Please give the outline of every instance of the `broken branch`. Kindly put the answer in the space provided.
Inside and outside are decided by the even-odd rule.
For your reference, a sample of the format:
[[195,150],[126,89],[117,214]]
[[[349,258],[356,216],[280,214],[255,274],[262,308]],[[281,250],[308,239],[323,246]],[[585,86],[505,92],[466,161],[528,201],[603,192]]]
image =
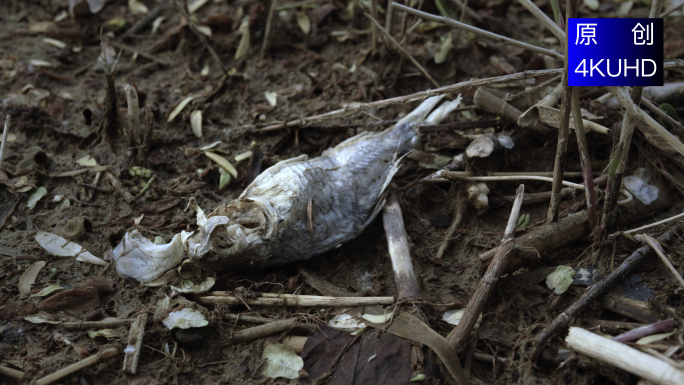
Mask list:
[[463,29],[470,32],[484,36],[488,38],[496,40],[505,44],[517,46],[525,49],[562,60],[563,60],[564,56],[556,52],[519,41],[484,30],[457,21],[452,19],[423,12],[394,2],[390,5],[395,9],[409,13],[421,18]]
[[447,336],[447,340],[459,351],[465,347],[465,343],[476,323],[499,278],[507,268],[510,261],[515,256],[517,247],[514,241],[514,235],[517,225],[524,193],[524,185],[520,185],[516,192],[516,199],[514,202],[502,242],[492,262],[483,276],[465,310],[461,320],[451,333]]
[[404,226],[401,209],[395,192],[391,192],[383,209],[383,221],[384,227],[387,237],[388,247],[394,273],[397,296],[399,299],[410,298],[418,298],[420,295],[417,282],[414,271],[410,253],[408,238]]
[[208,292],[209,295],[197,297],[197,302],[201,304],[225,304],[234,305],[243,304],[243,301],[249,305],[280,306],[304,306],[308,307],[325,306],[335,307],[340,306],[358,306],[381,305],[390,305],[395,303],[395,297],[333,297],[323,296],[301,295],[261,293],[259,298],[241,298],[228,292]]
[[[651,246],[647,245],[641,247],[634,252],[620,266],[601,281],[591,286],[584,295],[566,310],[555,318],[553,322],[544,329],[535,339],[536,347],[533,356],[533,360],[536,360],[540,352],[548,340],[560,330],[566,327],[572,319],[584,309],[588,304],[606,291],[619,279],[623,277],[628,273],[645,258],[649,255],[652,250]],[[667,232],[658,238],[658,242],[667,243],[674,239],[681,230],[679,226],[675,225]]]

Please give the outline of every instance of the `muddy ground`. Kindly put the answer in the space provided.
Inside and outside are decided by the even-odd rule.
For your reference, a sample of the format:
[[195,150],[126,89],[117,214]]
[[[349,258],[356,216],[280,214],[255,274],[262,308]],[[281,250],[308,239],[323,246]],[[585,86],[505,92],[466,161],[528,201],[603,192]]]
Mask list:
[[[152,288],[118,276],[114,265],[99,266],[50,255],[33,240],[39,230],[66,236],[101,258],[134,228],[150,239],[160,236],[168,243],[180,230],[196,230],[195,212],[185,206],[192,197],[207,212],[237,197],[246,187],[254,157],[236,163],[235,156],[256,149],[263,155],[262,169],[300,154],[315,156],[360,131],[384,129],[418,104],[399,105],[302,127],[261,132],[262,127],[338,109],[348,103],[376,101],[434,88],[418,69],[396,51],[372,43],[370,26],[358,1],[290,1],[277,3],[267,50],[260,56],[271,2],[210,0],[193,14],[194,22],[212,31],[208,41],[228,69],[225,73],[169,1],[144,0],[146,7],[164,18],[153,33],[153,20],[132,34],[130,28],[145,17],[123,0],[109,1],[93,15],[83,0],[71,17],[67,0],[27,1],[5,0],[0,3],[0,112],[13,115],[0,177],[0,362],[26,373],[21,382],[29,383],[86,357],[103,346],[126,346],[128,326],[114,328],[123,338],[88,337],[86,330],[72,331],[53,324],[35,324],[24,320],[44,298],[19,294],[19,279],[36,261],[46,261],[30,291],[34,294],[51,284],[70,289],[91,278],[114,280],[111,292],[100,293],[98,301],[52,310],[63,320],[93,320],[149,313],[137,375],[122,372],[122,354],[62,379],[61,383],[101,384],[208,383],[243,384],[294,383],[300,380],[268,379],[261,375],[263,347],[284,334],[306,336],[312,332],[298,328],[270,339],[225,345],[230,334],[250,325],[222,319],[223,312],[280,319],[297,316],[312,325],[330,320],[341,309],[293,307],[206,307],[211,314],[209,326],[171,332],[154,315],[156,301],[171,293],[170,283]],[[421,296],[433,303],[424,307],[430,327],[445,337],[454,327],[441,319],[444,310],[465,307],[485,269],[477,255],[499,245],[511,204],[478,211],[468,204],[463,219],[441,261],[434,258],[453,216],[459,190],[468,186],[464,183],[420,183],[420,179],[435,171],[413,159],[407,159],[390,187],[399,193]],[[639,378],[582,356],[559,367],[560,362],[529,364],[531,340],[586,289],[577,283],[565,294],[555,295],[541,279],[524,290],[496,291],[485,307],[482,321],[460,359],[473,383],[636,384]],[[423,21],[406,36],[405,48],[441,85],[523,71],[559,67],[562,63],[445,26]],[[341,247],[299,264],[317,277],[338,287],[365,296],[393,296],[396,290],[380,215],[359,237]],[[619,222],[618,229],[635,228],[681,212],[684,175],[680,164],[662,153],[637,131],[630,151],[627,176],[638,167],[648,168],[661,188],[661,210],[644,208],[642,218]],[[472,0],[468,2],[480,21],[467,14],[463,20],[486,30],[559,51],[558,41],[518,3],[505,0]],[[137,88],[141,111],[149,107],[153,122],[150,150],[140,161],[128,155],[128,136],[107,134],[101,128],[109,113],[102,50],[111,66],[121,50],[114,75],[121,129],[127,125],[125,83]],[[546,139],[536,138],[503,118],[495,132],[509,134],[516,144],[475,167],[476,172],[552,171],[556,145],[555,134]],[[593,259],[588,238],[538,259],[526,261],[516,275],[556,266],[596,266],[600,275],[613,270],[640,245],[620,237],[605,243]],[[226,273],[201,272],[216,279],[215,290],[321,295],[302,278],[295,264],[257,271]],[[652,290],[650,297],[682,314],[684,293],[662,262],[652,256],[635,270],[637,284]],[[670,316],[643,305],[648,319],[634,319],[597,300],[572,324],[612,334]],[[487,126],[425,134],[422,151],[452,157],[463,152],[471,136],[492,130]],[[684,55],[682,12],[665,19],[666,59]],[[604,171],[608,164],[613,138],[590,132],[588,138],[593,171]],[[199,149],[218,140],[217,151],[237,167],[238,176],[220,190],[220,168]],[[581,89],[582,105],[604,119],[607,128],[622,120],[618,112],[590,103],[605,91]],[[413,375],[424,372],[428,383],[448,383],[449,374],[426,347],[426,362],[438,362],[414,367]],[[530,220],[519,236],[545,223],[549,201],[522,206]],[[595,12],[580,3],[579,17],[615,17],[622,2],[603,1]],[[445,123],[484,121],[498,117],[476,108],[453,113]],[[425,12],[461,17],[455,2],[420,1]],[[542,77],[529,82],[515,81],[497,85],[494,90],[513,94],[552,78]],[[489,182],[490,198],[513,195],[519,182]],[[561,204],[561,216],[584,209],[585,198],[579,191]],[[103,177],[95,178],[105,165],[135,199],[130,202]],[[570,136],[567,171],[580,171],[576,139]],[[681,271],[682,247],[678,241],[665,247],[674,265]],[[150,170],[155,180],[143,194],[138,194],[150,178],[130,175],[132,165]],[[240,31],[242,20],[250,31],[249,46],[243,58],[235,59],[245,28]],[[77,175],[59,176],[65,172],[90,168],[76,162],[89,155],[99,166]],[[202,114],[202,138],[193,133],[189,116],[198,109]],[[526,193],[550,191],[549,182],[526,181]],[[442,63],[434,63],[448,34],[455,40]],[[667,347],[681,345],[681,322],[675,334],[657,343]],[[647,17],[649,5],[636,1],[628,16]],[[171,111],[187,96],[196,97],[169,123]],[[665,83],[683,81],[684,71],[666,71]],[[30,210],[28,200],[42,186],[47,194]],[[464,92],[463,107],[472,106],[475,88]],[[395,36],[402,37],[403,14],[397,12]],[[553,14],[548,0],[535,2],[548,15]],[[684,98],[667,101],[682,113]],[[277,92],[277,105],[271,106],[264,94]],[[562,335],[551,340],[551,346],[563,349]],[[649,230],[656,236],[666,232],[667,225]],[[385,0],[379,0],[380,16],[384,25]],[[12,384],[18,380],[0,375],[0,383]],[[416,22],[412,15],[404,22],[408,29]],[[84,225],[84,232],[72,229],[76,221]],[[491,356],[506,358],[492,366]],[[64,338],[80,346],[80,351],[64,342]]]

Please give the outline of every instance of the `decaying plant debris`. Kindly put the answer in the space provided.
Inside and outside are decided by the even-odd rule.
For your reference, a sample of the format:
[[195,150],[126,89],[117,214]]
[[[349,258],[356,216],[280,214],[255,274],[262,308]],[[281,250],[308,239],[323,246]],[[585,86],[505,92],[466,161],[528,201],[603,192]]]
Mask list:
[[[682,213],[684,190],[684,108],[683,13],[677,0],[647,2],[435,0],[421,2],[316,0],[303,2],[195,0],[21,1],[0,1],[0,74],[2,130],[0,149],[0,384],[300,383],[305,384],[425,383],[636,384],[643,378],[656,383],[680,383],[682,376]],[[569,88],[565,79],[565,17],[659,17],[665,18],[665,87]]]

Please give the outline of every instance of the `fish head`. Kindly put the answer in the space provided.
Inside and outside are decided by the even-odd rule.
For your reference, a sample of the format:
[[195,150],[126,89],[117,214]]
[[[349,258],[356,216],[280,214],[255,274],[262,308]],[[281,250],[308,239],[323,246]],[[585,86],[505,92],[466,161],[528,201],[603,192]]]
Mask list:
[[252,198],[239,198],[219,207],[207,217],[207,224],[200,229],[200,233],[188,241],[188,254],[193,262],[202,267],[217,271],[233,271],[262,268],[266,266],[268,256],[272,254],[274,245],[272,241],[276,233],[279,221],[278,215],[274,207],[265,199],[258,197]]

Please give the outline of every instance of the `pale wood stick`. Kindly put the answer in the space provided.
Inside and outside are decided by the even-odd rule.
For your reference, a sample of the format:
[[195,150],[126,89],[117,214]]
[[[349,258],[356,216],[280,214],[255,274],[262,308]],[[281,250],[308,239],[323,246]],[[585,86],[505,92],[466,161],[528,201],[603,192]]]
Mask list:
[[474,103],[479,107],[493,114],[501,115],[513,121],[520,126],[527,129],[533,134],[538,137],[545,137],[553,131],[538,121],[532,122],[525,125],[518,124],[520,118],[524,113],[504,100],[495,95],[486,89],[481,87],[476,92],[474,98]]
[[530,0],[517,0],[521,4],[537,18],[549,30],[562,42],[566,40],[565,32],[555,23],[542,11]]
[[225,75],[228,75],[228,70],[216,52],[211,46],[205,36],[201,33],[188,13],[181,4],[178,0],[172,0],[173,3],[178,13],[180,13],[186,20],[190,28],[205,47],[209,52],[212,57],[217,63],[223,71]]
[[652,248],[675,277],[679,283],[682,288],[684,288],[684,280],[682,277],[672,264],[664,253],[661,245],[653,238],[646,234],[640,234],[634,237],[637,241],[641,241],[647,243]]
[[684,7],[684,2],[681,2],[683,3],[674,6],[668,10],[662,13],[661,16],[663,18],[680,9]]
[[36,385],[47,385],[63,378],[94,364],[116,355],[120,352],[120,347],[110,347],[103,350],[98,353],[73,364],[40,379],[36,381]]
[[506,269],[511,259],[515,256],[517,247],[514,241],[514,236],[518,221],[524,193],[524,185],[520,185],[516,192],[516,198],[513,204],[502,242],[492,262],[488,267],[486,272],[480,281],[471,299],[465,309],[463,317],[459,323],[447,337],[447,340],[459,351],[463,349],[466,341],[473,329],[487,301],[494,290],[496,284],[500,277]]
[[65,322],[61,323],[61,326],[68,330],[83,330],[99,328],[109,328],[119,326],[127,326],[132,324],[136,319],[115,319],[113,320],[92,321],[76,322]]
[[572,349],[581,353],[629,372],[654,383],[665,385],[675,385],[684,384],[684,372],[657,358],[621,343],[600,336],[578,327],[571,327],[565,341]]
[[245,342],[267,337],[276,334],[284,332],[293,328],[297,325],[297,318],[290,318],[261,325],[238,331],[234,333],[229,337],[228,341],[219,346],[225,346],[237,343]]
[[648,225],[647,225],[637,228],[623,232],[623,234],[629,234],[643,230],[656,226],[667,223],[674,220],[684,217],[684,213],[671,217]]
[[[382,27],[371,15],[364,11],[364,14],[376,27],[385,37],[387,41],[391,42],[395,47],[399,51],[415,65],[418,69],[434,87],[439,88],[440,86],[432,77],[423,66],[398,43],[391,35],[391,34],[384,29]],[[388,20],[391,13],[388,9]]]
[[0,375],[3,375],[11,378],[20,379],[24,374],[24,372],[22,371],[7,367],[2,364],[0,364]]
[[203,304],[225,304],[236,305],[245,303],[249,305],[280,306],[303,306],[307,307],[326,306],[334,307],[341,306],[358,306],[381,305],[390,305],[395,303],[395,297],[332,297],[322,296],[300,295],[281,294],[261,293],[261,296],[257,298],[240,298],[228,292],[208,292],[208,295],[196,297],[198,303]]
[[454,218],[449,228],[446,233],[443,241],[439,248],[435,257],[437,259],[441,259],[448,247],[451,239],[455,231],[458,227],[461,222],[463,217],[463,213],[466,208],[466,202],[467,200],[463,191],[459,190],[457,194],[456,199],[454,210]]
[[408,239],[405,229],[400,205],[395,192],[390,193],[383,209],[383,223],[387,238],[389,252],[395,279],[395,284],[398,299],[409,298],[416,298],[420,297],[418,285],[415,275],[411,258]]
[[[422,100],[434,96],[476,88],[481,86],[495,83],[499,83],[538,77],[558,75],[562,73],[564,69],[549,69],[545,70],[526,71],[513,74],[483,79],[475,79],[454,84],[440,88],[423,91],[408,95],[377,101],[373,102],[348,105],[343,108],[325,113],[265,127],[261,128],[256,132],[268,132],[282,129],[288,127],[308,125],[314,122],[340,117],[359,112]],[[681,65],[684,69],[684,60]]]
[[449,18],[430,14],[399,4],[395,2],[390,5],[395,9],[400,10],[414,15],[418,17],[464,29],[464,30],[493,39],[505,44],[512,45],[545,55],[553,57],[563,61],[564,56],[554,51],[546,49],[522,42],[468,25]]
[[308,337],[300,336],[285,336],[280,342],[285,345],[291,348],[295,353],[300,354],[303,352],[303,349]]
[[277,0],[271,0],[271,4],[267,18],[267,23],[265,29],[262,45],[260,50],[259,59],[259,63],[263,62],[265,54],[268,48],[269,43],[269,39],[271,31],[276,8]]
[[682,124],[671,117],[661,109],[656,106],[649,100],[642,96],[641,102],[650,110],[664,120],[670,124],[675,126],[683,130],[684,130],[684,126]]
[[627,342],[636,341],[643,337],[648,336],[666,331],[675,328],[677,324],[673,317],[668,319],[647,325],[636,328],[621,334],[612,338],[613,341],[620,342]]
[[144,313],[138,316],[130,328],[128,343],[126,349],[124,350],[125,356],[124,354],[123,370],[127,372],[135,374],[136,372],[141,350],[143,336],[145,331],[145,326],[147,319],[147,313]]
[[[553,182],[555,180],[551,177],[528,175],[498,176],[473,176],[461,177],[457,174],[455,175],[450,171],[443,171],[440,175],[450,179],[456,179],[474,181],[501,181],[524,180],[536,180],[549,182]],[[562,180],[561,183],[563,185],[577,189],[584,189],[584,185],[570,182]]]
[[0,165],[1,167],[2,163],[4,151],[6,144],[9,131],[10,122],[11,118],[11,115],[7,114],[5,119],[2,137],[2,142],[0,145]]
[[[263,324],[271,323],[275,322],[282,321],[282,319],[270,318],[238,314],[225,314],[223,319],[229,321],[235,321],[248,323]],[[295,328],[299,329],[303,329],[312,332],[316,330],[316,325],[302,322],[296,324]]]

